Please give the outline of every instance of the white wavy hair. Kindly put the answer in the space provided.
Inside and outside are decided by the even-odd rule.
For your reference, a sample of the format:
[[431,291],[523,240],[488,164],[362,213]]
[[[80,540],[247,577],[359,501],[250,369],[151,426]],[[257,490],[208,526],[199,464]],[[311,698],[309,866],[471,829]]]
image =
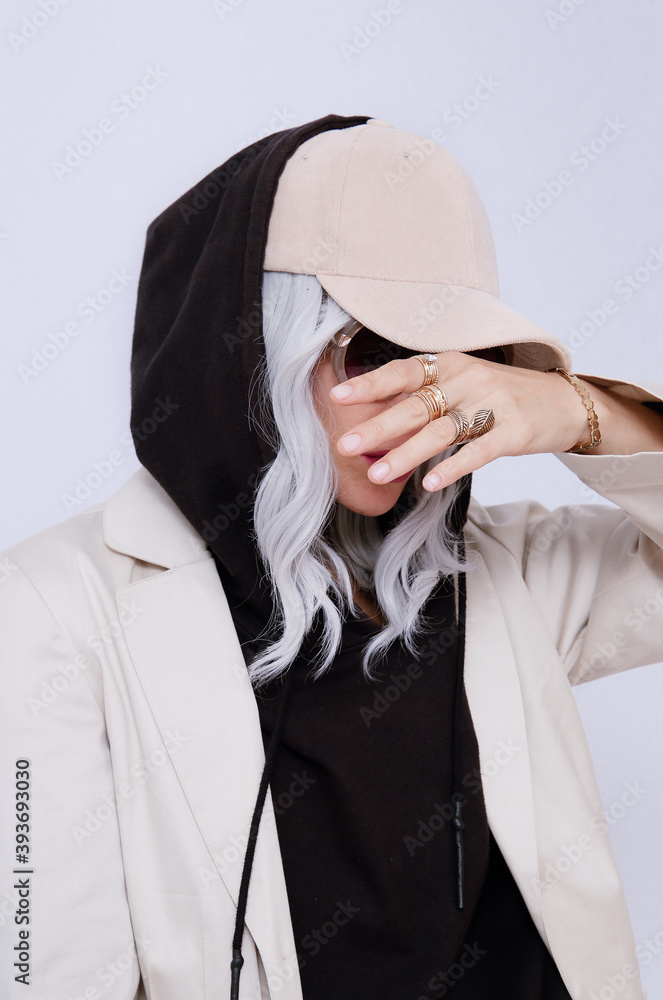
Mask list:
[[[456,538],[447,528],[447,513],[460,491],[458,482],[431,494],[420,485],[428,470],[459,447],[450,447],[416,468],[412,474],[416,502],[393,530],[383,535],[377,517],[360,515],[335,502],[339,481],[328,435],[316,411],[312,387],[314,373],[333,336],[351,318],[323,289],[315,276],[267,271],[263,275],[263,327],[266,362],[252,385],[258,403],[250,415],[273,445],[277,456],[261,479],[255,498],[254,515],[255,538],[275,595],[275,609],[267,628],[282,633],[249,664],[249,676],[256,687],[283,673],[295,659],[319,609],[324,617],[324,632],[314,678],[330,668],[342,640],[342,611],[355,615],[352,582],[373,594],[387,624],[366,643],[361,663],[366,679],[374,678],[372,668],[398,636],[416,658],[414,642],[426,623],[420,611],[442,576],[448,576],[462,569],[455,551]],[[259,400],[271,397],[275,425],[268,420]]]

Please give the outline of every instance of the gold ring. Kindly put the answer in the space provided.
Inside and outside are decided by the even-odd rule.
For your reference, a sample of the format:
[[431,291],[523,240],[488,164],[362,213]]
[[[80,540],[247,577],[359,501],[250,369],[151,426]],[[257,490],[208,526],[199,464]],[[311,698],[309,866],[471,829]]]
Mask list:
[[425,353],[414,355],[424,366],[425,376],[421,388],[438,382],[440,373],[437,364],[437,358],[436,354]]
[[481,436],[491,430],[495,422],[495,415],[493,409],[483,409],[475,412],[469,427],[467,438],[475,438]]
[[434,419],[444,416],[448,411],[448,401],[445,393],[441,386],[434,384],[427,384],[409,395],[412,396],[417,396],[423,400],[429,412],[429,423]]
[[447,411],[447,416],[451,417],[456,427],[456,434],[452,440],[448,443],[448,447],[465,440],[467,436],[470,424],[467,416],[464,411],[457,409]]

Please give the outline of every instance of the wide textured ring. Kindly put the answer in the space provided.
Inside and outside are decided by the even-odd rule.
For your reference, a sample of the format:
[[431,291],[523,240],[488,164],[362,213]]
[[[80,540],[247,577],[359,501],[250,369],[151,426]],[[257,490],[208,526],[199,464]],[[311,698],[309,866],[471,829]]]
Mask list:
[[434,384],[428,384],[410,394],[410,396],[417,396],[423,400],[429,412],[429,422],[448,413],[448,401],[445,393],[441,386]]
[[468,432],[467,439],[479,437],[491,430],[495,423],[495,415],[493,409],[481,409],[475,413],[470,423]]
[[470,424],[467,416],[464,411],[457,409],[447,411],[447,416],[451,417],[456,427],[456,434],[453,439],[449,442],[448,447],[465,440],[467,436]]
[[437,358],[436,354],[424,353],[413,355],[424,365],[425,376],[421,388],[438,382],[440,373],[437,364]]

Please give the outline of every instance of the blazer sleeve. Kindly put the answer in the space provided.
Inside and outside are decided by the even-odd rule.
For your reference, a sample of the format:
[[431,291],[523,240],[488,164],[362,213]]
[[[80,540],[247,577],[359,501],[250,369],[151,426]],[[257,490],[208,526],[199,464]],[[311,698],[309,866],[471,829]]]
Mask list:
[[103,712],[86,677],[94,665],[72,646],[28,577],[10,558],[3,559],[0,583],[0,777],[2,883],[0,890],[0,945],[3,951],[0,978],[0,995],[8,1000],[28,996],[33,1000],[66,1000],[71,997],[110,998],[114,1000],[134,1000],[144,997],[124,880],[120,840],[114,803],[112,770]]
[[[596,492],[617,506],[580,502],[550,511],[538,503],[530,504],[523,541],[523,572],[529,589],[555,640],[572,686],[628,669],[663,660],[663,452],[641,452],[630,455],[593,455],[589,452],[578,454],[557,453],[557,457],[589,488],[584,493]],[[663,412],[663,385],[649,383],[642,385],[590,375],[579,376]]]

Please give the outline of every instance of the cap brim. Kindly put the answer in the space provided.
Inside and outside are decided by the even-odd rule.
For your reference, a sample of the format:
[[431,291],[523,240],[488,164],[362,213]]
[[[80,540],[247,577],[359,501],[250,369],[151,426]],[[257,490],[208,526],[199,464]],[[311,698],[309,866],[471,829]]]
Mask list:
[[439,353],[446,350],[469,351],[494,346],[511,347],[506,352],[509,363],[521,367],[543,370],[553,367],[572,368],[571,356],[562,342],[490,293],[480,289],[461,286],[355,277],[320,273],[317,277],[324,289],[347,313],[370,329],[396,344],[422,352]]

